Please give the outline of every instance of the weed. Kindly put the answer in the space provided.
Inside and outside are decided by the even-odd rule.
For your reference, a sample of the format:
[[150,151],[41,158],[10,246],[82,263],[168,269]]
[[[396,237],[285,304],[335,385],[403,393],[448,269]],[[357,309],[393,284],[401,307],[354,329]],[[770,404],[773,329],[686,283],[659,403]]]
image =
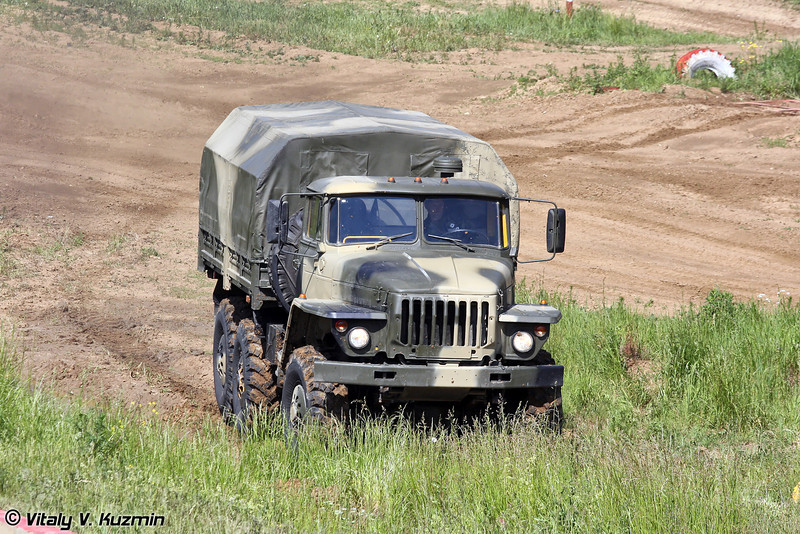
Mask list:
[[747,58],[748,60],[737,64],[737,78],[730,82],[730,89],[750,92],[761,98],[788,98],[795,99],[800,98],[800,74],[796,66],[800,63],[800,43],[783,42],[780,47],[763,54]]
[[738,305],[734,301],[733,295],[729,292],[715,288],[710,291],[706,298],[706,301],[702,308],[702,312],[706,317],[713,318],[731,318],[737,313]]
[[142,361],[136,364],[130,364],[129,373],[131,378],[143,380],[150,386],[155,386],[164,382],[164,378],[161,374],[152,372]]
[[572,69],[566,79],[566,84],[569,89],[575,91],[588,91],[594,94],[602,93],[609,88],[632,89],[637,89],[649,91],[659,91],[667,84],[675,84],[679,81],[674,69],[659,65],[651,66],[648,58],[644,52],[636,51],[631,65],[626,65],[622,56],[618,57],[616,63],[612,63],[605,67],[593,65],[583,65],[587,72],[579,77],[577,69]]
[[53,240],[47,245],[38,245],[34,248],[34,252],[38,255],[42,256],[45,260],[51,261],[55,259],[60,256],[60,252],[65,248],[62,242],[58,240]]
[[0,276],[12,276],[16,269],[17,264],[16,260],[12,257],[10,250],[10,246],[8,242],[8,234],[6,233],[0,235]]
[[145,259],[152,257],[161,257],[161,254],[153,247],[143,247],[140,252],[140,258]]
[[116,234],[111,237],[107,246],[106,251],[111,254],[119,252],[126,244],[129,241],[130,237],[124,234]]
[[764,136],[761,140],[763,145],[768,148],[775,148],[777,147],[782,148],[786,148],[788,145],[788,139],[784,137],[775,137],[775,138]]
[[85,242],[86,237],[84,232],[80,231],[70,235],[68,238],[68,245],[72,248],[76,248],[82,246]]
[[279,58],[285,54],[285,51],[282,47],[276,50],[270,50],[266,52],[267,57],[271,58],[272,59],[277,59]]
[[82,232],[72,232],[69,228],[65,228],[60,234],[50,240],[47,244],[34,246],[34,253],[49,261],[61,258],[68,259],[68,254],[70,250],[79,247],[83,245],[85,240],[85,234]]
[[183,287],[170,287],[169,292],[170,296],[181,299],[187,300],[191,299],[198,298],[200,295],[199,291],[194,289]]
[[298,63],[304,64],[308,62],[319,62],[319,56],[315,55],[308,55],[303,54],[295,56],[289,58],[293,61],[300,62]]

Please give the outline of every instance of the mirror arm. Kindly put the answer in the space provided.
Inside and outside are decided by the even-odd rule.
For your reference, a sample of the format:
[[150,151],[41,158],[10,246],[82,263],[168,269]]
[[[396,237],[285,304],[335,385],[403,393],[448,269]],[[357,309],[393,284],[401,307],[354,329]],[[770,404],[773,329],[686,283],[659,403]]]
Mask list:
[[555,209],[559,209],[555,202],[552,201],[535,199],[520,197],[512,197],[511,200],[530,202],[543,203],[552,205]]
[[[558,208],[555,202],[552,201],[536,199],[520,197],[512,197],[511,200],[530,202],[546,204],[551,204],[557,212]],[[516,263],[525,264],[534,263],[545,262],[553,260],[556,256],[556,252],[552,252],[550,257],[542,259],[528,260],[520,260],[517,258],[515,258]]]
[[552,253],[550,257],[548,258],[532,260],[521,260],[517,259],[516,262],[522,264],[536,263],[541,262],[545,262],[550,261],[554,259],[556,255],[556,253]]

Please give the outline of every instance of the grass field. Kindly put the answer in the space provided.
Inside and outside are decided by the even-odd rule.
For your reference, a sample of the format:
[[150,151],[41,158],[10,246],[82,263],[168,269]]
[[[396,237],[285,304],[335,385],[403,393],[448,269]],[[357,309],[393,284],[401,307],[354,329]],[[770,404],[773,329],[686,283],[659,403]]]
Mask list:
[[55,29],[88,22],[118,31],[130,32],[155,31],[164,39],[183,35],[183,28],[193,27],[203,31],[225,32],[223,40],[205,35],[206,44],[235,47],[240,39],[266,40],[373,58],[383,57],[420,58],[418,54],[459,50],[467,48],[502,49],[522,41],[542,41],[562,45],[626,45],[659,46],[707,41],[720,42],[728,39],[708,33],[676,33],[638,23],[631,18],[614,17],[593,6],[581,7],[570,20],[554,6],[548,9],[535,9],[521,2],[501,7],[477,7],[467,2],[444,9],[422,9],[411,3],[389,2],[308,2],[300,3],[271,0],[256,2],[237,0],[70,0],[54,3],[43,0],[1,0],[4,4],[24,8],[38,25]]
[[[160,423],[157,406],[113,406],[102,409],[58,401],[45,385],[33,387],[19,376],[19,355],[7,337],[2,343],[0,368],[0,507],[77,515],[82,512],[165,516],[170,532],[271,531],[455,532],[476,531],[556,532],[797,532],[800,528],[800,505],[793,502],[791,492],[800,481],[800,311],[783,292],[780,303],[735,303],[728,293],[714,290],[701,308],[689,308],[671,316],[650,314],[646,307],[635,311],[621,302],[591,310],[561,295],[548,296],[565,314],[548,345],[566,371],[564,397],[567,422],[561,436],[511,420],[433,432],[420,430],[404,419],[359,419],[346,431],[308,431],[296,451],[286,445],[279,417],[261,419],[252,435],[243,439],[213,416],[199,425]],[[80,532],[102,532],[96,525]]]

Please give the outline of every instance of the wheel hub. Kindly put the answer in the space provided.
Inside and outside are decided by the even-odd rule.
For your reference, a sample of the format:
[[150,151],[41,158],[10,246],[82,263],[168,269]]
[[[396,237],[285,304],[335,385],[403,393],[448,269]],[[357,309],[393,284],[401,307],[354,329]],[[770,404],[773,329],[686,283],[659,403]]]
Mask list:
[[215,355],[216,362],[215,363],[215,368],[221,383],[225,384],[226,374],[226,358],[224,354],[223,347],[223,340],[221,340]]
[[243,366],[240,361],[237,371],[237,383],[238,381],[237,389],[238,397],[242,399],[244,392],[244,385]]
[[307,411],[307,405],[305,391],[304,387],[299,384],[292,390],[292,396],[289,417],[290,421],[294,423],[303,419]]

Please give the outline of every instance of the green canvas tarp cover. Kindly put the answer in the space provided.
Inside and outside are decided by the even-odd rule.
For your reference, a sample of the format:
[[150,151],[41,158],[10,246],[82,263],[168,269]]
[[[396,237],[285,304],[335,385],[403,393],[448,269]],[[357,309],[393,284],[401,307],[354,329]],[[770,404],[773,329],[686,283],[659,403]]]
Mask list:
[[[440,155],[459,156],[463,162],[463,172],[455,177],[487,181],[503,187],[512,197],[517,194],[516,182],[493,148],[487,143],[419,112],[352,104],[334,101],[313,102],[239,107],[231,112],[206,143],[202,157],[200,187],[200,229],[214,236],[234,252],[255,261],[263,260],[268,251],[265,222],[268,200],[280,198],[282,194],[299,192],[315,179],[335,176],[434,176],[433,160]],[[517,226],[518,208],[512,205],[512,246],[518,243]]]

